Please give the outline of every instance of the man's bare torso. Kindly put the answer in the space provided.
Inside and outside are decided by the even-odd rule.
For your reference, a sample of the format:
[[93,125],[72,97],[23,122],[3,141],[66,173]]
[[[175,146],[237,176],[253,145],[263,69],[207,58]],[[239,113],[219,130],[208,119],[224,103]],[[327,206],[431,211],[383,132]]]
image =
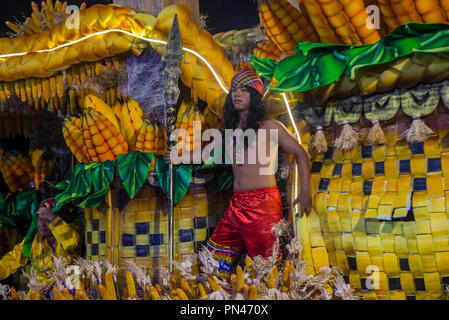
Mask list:
[[[276,186],[276,181],[273,168],[273,164],[275,164],[277,160],[277,144],[273,150],[273,142],[271,145],[271,152],[270,149],[270,140],[273,136],[267,125],[267,121],[265,120],[259,130],[266,130],[266,139],[259,142],[259,136],[249,144],[247,149],[244,149],[242,156],[243,164],[236,164],[236,154],[237,149],[235,143],[233,149],[233,155],[227,154],[230,159],[232,155],[233,162],[234,186],[234,190],[239,191],[244,191]],[[257,154],[260,143],[265,143],[266,156],[269,161],[268,164],[262,163]],[[256,159],[255,163],[250,163],[250,153],[256,153],[255,158]]]

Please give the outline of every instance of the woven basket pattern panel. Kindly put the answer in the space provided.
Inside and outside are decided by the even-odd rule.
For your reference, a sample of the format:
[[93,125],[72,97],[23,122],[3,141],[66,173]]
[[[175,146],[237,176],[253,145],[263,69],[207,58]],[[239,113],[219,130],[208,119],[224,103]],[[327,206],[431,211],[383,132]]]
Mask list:
[[312,248],[303,252],[304,257],[312,260],[316,273],[321,266],[330,265],[341,267],[347,275],[347,281],[356,289],[362,292],[365,299],[436,299],[441,297],[444,287],[449,284],[449,190],[449,147],[439,143],[449,132],[446,128],[431,127],[435,133],[425,143],[408,143],[401,133],[403,125],[400,121],[386,130],[386,145],[377,147],[362,144],[351,152],[343,152],[330,146],[326,154],[313,156],[311,166],[311,187],[315,209],[309,218],[310,236],[306,239]]

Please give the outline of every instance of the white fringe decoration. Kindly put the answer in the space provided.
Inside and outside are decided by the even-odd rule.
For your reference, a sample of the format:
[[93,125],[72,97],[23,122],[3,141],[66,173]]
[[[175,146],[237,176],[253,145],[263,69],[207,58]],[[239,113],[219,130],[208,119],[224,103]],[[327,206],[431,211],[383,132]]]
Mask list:
[[351,127],[347,121],[344,121],[343,126],[343,128],[340,135],[335,141],[334,146],[338,149],[340,149],[344,151],[349,151],[353,149],[357,146],[359,139],[359,134]]
[[372,120],[373,125],[368,134],[367,139],[368,143],[371,145],[383,145],[386,143],[385,138],[385,136],[381,126],[380,127],[379,120],[377,119]]
[[312,136],[311,141],[311,149],[318,154],[323,154],[328,150],[328,146],[326,138],[322,127],[320,126],[316,128],[316,133]]
[[421,118],[421,114],[415,114],[413,117],[413,121],[409,129],[405,132],[406,138],[409,143],[420,142],[425,142],[430,136],[433,132],[424,122]]

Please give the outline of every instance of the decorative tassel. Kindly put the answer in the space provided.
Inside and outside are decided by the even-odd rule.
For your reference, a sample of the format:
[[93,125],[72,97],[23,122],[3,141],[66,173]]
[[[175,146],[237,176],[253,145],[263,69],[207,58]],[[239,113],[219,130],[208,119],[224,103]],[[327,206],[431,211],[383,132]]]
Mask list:
[[340,135],[335,141],[334,146],[338,149],[340,149],[344,151],[349,151],[355,148],[356,147],[359,140],[359,134],[351,127],[347,121],[344,121],[342,131]]
[[318,126],[316,129],[316,133],[312,136],[311,141],[311,149],[315,152],[319,154],[324,154],[328,149],[327,141],[322,127]]
[[420,114],[417,114],[413,116],[413,121],[409,129],[405,132],[406,138],[409,143],[420,142],[425,142],[433,132],[424,122],[420,117]]
[[384,133],[379,123],[379,120],[375,119],[372,121],[373,125],[368,134],[367,139],[368,143],[371,145],[384,145],[386,143]]

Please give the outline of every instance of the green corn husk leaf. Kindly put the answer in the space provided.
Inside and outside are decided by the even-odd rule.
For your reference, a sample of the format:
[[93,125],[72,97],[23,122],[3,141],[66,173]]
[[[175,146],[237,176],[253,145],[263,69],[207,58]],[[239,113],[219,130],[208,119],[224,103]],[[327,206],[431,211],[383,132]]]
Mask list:
[[[192,175],[193,167],[192,165],[180,164],[182,165],[175,165],[173,168],[174,175],[173,180],[174,185],[173,189],[174,193],[174,203],[177,204],[185,195],[190,185]],[[166,164],[163,156],[156,156],[156,171],[162,190],[168,199],[169,195],[168,185],[169,183],[169,166]]]
[[93,190],[94,193],[89,195],[85,200],[78,205],[79,207],[84,208],[90,208],[99,206],[103,200],[105,195],[109,189],[111,183],[112,183],[114,176],[115,161],[110,161],[108,160],[100,165],[91,167],[90,176],[91,181]]
[[96,207],[100,205],[114,177],[114,173],[115,161],[106,161],[101,163],[95,162],[84,164],[78,164],[72,172],[68,183],[64,182],[57,185],[65,188],[61,193],[55,196],[55,207],[53,208],[53,212],[57,212],[65,205],[77,199],[86,197],[78,206],[83,208]]
[[117,162],[119,174],[126,191],[132,200],[139,191],[145,182],[149,171],[151,162],[154,156],[154,153],[142,153],[138,151],[128,154],[119,154]]

